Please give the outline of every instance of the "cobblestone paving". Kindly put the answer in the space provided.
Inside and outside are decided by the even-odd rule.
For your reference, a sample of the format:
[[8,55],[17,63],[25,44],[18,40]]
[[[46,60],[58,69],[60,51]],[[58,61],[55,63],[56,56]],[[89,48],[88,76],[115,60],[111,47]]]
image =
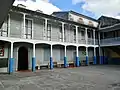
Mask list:
[[47,70],[40,70],[33,73],[34,72],[15,72],[15,73],[10,75],[6,74],[0,74],[0,90],[120,90],[120,66],[84,66],[86,67],[72,68],[61,69]]

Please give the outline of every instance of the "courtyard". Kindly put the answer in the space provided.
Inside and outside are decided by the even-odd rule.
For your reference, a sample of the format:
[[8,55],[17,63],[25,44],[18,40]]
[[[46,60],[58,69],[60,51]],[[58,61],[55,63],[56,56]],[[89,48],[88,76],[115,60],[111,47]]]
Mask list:
[[104,65],[100,66],[82,66],[78,68],[67,68],[48,70],[39,70],[35,72],[16,72],[12,74],[0,74],[0,90],[120,90],[120,66],[107,65]]

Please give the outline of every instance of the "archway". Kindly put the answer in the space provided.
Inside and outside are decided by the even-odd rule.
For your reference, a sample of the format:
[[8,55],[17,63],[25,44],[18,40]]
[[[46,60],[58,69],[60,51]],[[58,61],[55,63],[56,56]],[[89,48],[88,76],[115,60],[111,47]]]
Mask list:
[[25,47],[20,47],[18,51],[18,71],[23,70],[28,70],[28,49]]

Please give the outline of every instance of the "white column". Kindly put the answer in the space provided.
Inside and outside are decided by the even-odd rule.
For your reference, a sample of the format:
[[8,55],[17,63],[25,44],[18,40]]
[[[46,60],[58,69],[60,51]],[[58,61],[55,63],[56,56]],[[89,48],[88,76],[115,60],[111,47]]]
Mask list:
[[46,17],[45,19],[45,33],[44,31],[45,35],[45,39],[47,36],[47,32],[46,34],[47,30],[47,25],[48,21]]
[[8,37],[10,37],[10,14],[8,14]]
[[85,28],[85,33],[86,45],[88,45],[88,37],[87,32],[87,28]]
[[77,58],[79,55],[77,54],[79,54],[78,50],[78,46],[76,46],[76,54]]
[[96,47],[94,47],[94,56],[96,56]]
[[78,26],[76,26],[76,43],[78,43]]
[[88,56],[88,47],[86,47],[86,56]]
[[95,36],[95,30],[93,30],[93,33],[94,45],[96,44],[95,41],[96,43]]
[[100,32],[98,32],[98,36],[99,42],[99,54],[101,57],[101,53],[100,42]]
[[35,44],[33,44],[33,56],[35,59]]
[[11,42],[11,56],[9,57],[13,58],[13,42]]
[[[25,24],[25,18],[26,14],[23,14],[23,30],[24,30],[21,36],[22,39],[23,37],[24,36],[25,37],[26,30],[24,29],[26,29],[25,26],[26,22]],[[24,35],[23,35],[23,34],[24,34]]]
[[62,22],[62,31],[63,41],[64,43],[64,36],[65,38],[64,31],[65,33],[64,26],[64,22]]
[[65,48],[65,58],[67,56],[66,53],[66,45]]
[[51,44],[51,57],[53,57],[53,49]]

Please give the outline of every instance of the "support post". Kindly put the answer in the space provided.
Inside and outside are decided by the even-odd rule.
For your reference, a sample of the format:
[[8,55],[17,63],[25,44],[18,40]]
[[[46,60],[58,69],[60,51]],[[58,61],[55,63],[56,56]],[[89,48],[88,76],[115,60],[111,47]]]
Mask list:
[[64,26],[64,22],[62,22],[62,34],[63,38],[62,36],[63,40],[64,43],[64,37],[65,37],[64,33],[65,31]]
[[53,49],[51,44],[51,51],[50,62],[50,68],[52,71],[53,67],[53,57],[52,59],[53,55],[52,56],[53,52]]
[[95,62],[97,62],[96,59],[96,48],[94,46],[94,65],[98,64]]
[[43,38],[45,41],[46,37],[47,27],[47,22],[48,22],[47,18],[45,18],[45,22],[44,25],[45,23],[43,34]]
[[[93,56],[94,63],[92,64],[96,65],[96,48],[95,46],[94,48],[94,58]],[[95,40],[96,42],[95,37],[95,30],[93,30],[93,35],[94,43],[94,47],[96,44],[96,43]]]
[[13,42],[11,42],[11,54],[9,62],[9,73],[12,73],[13,71],[14,62],[13,53]]
[[86,47],[86,65],[88,66],[89,65],[88,54],[88,47]]
[[64,62],[64,68],[67,68],[67,62],[66,51],[66,45],[65,47],[65,51]]
[[33,44],[33,51],[32,64],[32,71],[34,72],[35,71],[36,63],[35,50],[35,44]]
[[[23,34],[21,35],[22,36],[21,38],[23,38],[23,36],[25,37],[25,33],[26,33],[26,28],[25,28],[25,25],[26,23],[25,23],[25,17],[26,17],[26,14],[25,13],[23,13],[23,33],[20,34]],[[22,35],[24,35],[22,36]]]
[[78,46],[76,46],[76,67],[79,67],[80,65],[79,58],[79,56],[78,53],[79,55],[78,50]]
[[100,40],[100,32],[98,33],[99,41],[99,64],[102,64],[103,58],[102,53],[101,55],[101,51]]
[[78,26],[76,26],[76,43],[78,43]]

